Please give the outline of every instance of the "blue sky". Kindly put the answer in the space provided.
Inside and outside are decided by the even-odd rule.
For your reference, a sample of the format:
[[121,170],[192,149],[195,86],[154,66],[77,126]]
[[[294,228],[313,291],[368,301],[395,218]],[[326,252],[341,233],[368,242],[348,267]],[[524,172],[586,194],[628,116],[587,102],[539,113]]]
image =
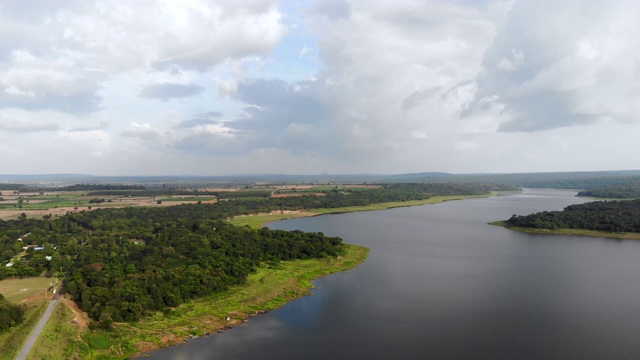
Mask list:
[[640,169],[636,135],[640,133],[639,53],[634,37],[640,30],[634,15],[640,6],[634,1],[547,2],[515,1],[358,1],[336,0],[282,1],[257,0],[237,1],[88,1],[0,0],[0,131],[0,155],[3,159],[3,174],[78,173],[101,175],[215,175],[249,173],[396,173],[438,171],[461,173]]

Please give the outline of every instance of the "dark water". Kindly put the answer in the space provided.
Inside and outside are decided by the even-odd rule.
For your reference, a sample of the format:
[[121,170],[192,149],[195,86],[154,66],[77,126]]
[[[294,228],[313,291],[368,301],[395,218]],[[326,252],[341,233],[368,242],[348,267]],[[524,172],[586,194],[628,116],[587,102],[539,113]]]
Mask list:
[[153,353],[151,359],[545,359],[640,359],[640,242],[597,238],[522,234],[486,224],[491,221],[543,210],[558,210],[571,203],[584,202],[569,191],[528,190],[521,195],[449,202],[436,205],[288,220],[272,224],[272,228],[317,231],[342,237],[346,242],[364,245],[371,249],[370,258],[356,269],[323,278],[315,282],[318,288],[314,293],[224,333]]

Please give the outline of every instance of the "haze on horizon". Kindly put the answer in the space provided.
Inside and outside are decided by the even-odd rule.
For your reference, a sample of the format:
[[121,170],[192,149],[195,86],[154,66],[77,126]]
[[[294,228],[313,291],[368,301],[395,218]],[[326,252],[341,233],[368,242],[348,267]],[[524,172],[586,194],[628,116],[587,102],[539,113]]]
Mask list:
[[78,173],[100,175],[218,175],[244,173],[403,173],[433,171],[457,173],[566,171],[639,169],[640,55],[635,34],[640,33],[638,1],[362,1],[323,0],[313,1],[172,1],[0,0],[0,154],[4,174]]

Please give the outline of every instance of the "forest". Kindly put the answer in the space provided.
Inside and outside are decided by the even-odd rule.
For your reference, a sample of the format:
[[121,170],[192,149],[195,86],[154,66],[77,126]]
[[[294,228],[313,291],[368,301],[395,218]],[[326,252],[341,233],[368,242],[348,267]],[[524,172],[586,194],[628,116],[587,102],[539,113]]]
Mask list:
[[640,198],[640,180],[614,185],[595,188],[590,190],[580,191],[577,196],[604,198],[627,199]]
[[101,328],[109,328],[113,322],[138,320],[150,312],[166,311],[191,299],[204,296],[240,283],[262,263],[277,266],[278,261],[336,256],[344,252],[341,239],[317,233],[274,231],[265,228],[258,230],[231,225],[226,220],[234,216],[276,211],[361,206],[382,202],[420,200],[436,195],[478,195],[501,190],[515,190],[511,187],[482,184],[390,184],[381,188],[363,189],[334,188],[324,196],[307,195],[281,198],[254,198],[226,200],[211,204],[189,204],[166,207],[103,208],[92,211],[70,212],[60,217],[29,218],[23,214],[18,220],[0,221],[0,261],[14,261],[13,267],[0,266],[0,278],[44,275],[51,276],[59,272],[65,273],[65,289]]
[[562,211],[546,211],[524,216],[514,215],[507,221],[507,225],[517,227],[539,228],[550,229],[581,229],[612,232],[640,232],[640,200],[630,200],[628,201],[599,201],[582,204],[568,206]]

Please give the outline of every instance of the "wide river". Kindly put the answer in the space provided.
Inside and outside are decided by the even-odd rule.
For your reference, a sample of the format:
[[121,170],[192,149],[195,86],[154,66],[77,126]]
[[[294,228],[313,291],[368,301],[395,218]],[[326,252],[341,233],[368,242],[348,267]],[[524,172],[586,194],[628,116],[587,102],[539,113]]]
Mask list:
[[491,221],[509,218],[513,214],[525,214],[545,210],[559,210],[568,205],[585,201],[570,191],[527,189],[522,194],[450,202],[434,205],[296,219],[272,223],[271,228],[322,232],[371,249],[370,257],[357,268],[317,280],[315,294],[292,302],[276,311],[253,318],[247,323],[226,332],[152,353],[151,359],[532,359],[640,359],[640,241],[626,241],[589,237],[535,235],[515,232],[486,224]]

